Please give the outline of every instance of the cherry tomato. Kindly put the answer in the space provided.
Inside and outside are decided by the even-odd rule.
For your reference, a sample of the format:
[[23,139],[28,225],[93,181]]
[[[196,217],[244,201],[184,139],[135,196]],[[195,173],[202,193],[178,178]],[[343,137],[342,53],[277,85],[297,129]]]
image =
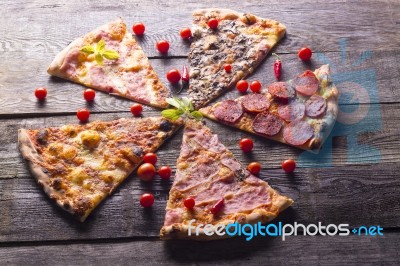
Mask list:
[[212,29],[216,29],[218,27],[218,23],[219,23],[217,19],[215,18],[211,18],[210,20],[209,18],[207,25],[208,23],[208,26]]
[[166,166],[162,166],[162,167],[158,169],[158,173],[161,179],[163,179],[167,180],[171,177],[172,171],[170,167]]
[[298,56],[301,60],[306,61],[310,60],[310,59],[312,55],[312,50],[310,48],[306,47],[305,48],[301,48],[298,53]]
[[93,101],[95,97],[96,93],[93,89],[85,89],[84,92],[84,99],[87,101]]
[[237,90],[242,93],[245,93],[247,91],[248,87],[248,82],[245,80],[239,80],[236,85]]
[[165,53],[164,54],[168,52],[170,46],[168,41],[164,40],[163,40],[156,42],[156,46],[157,50],[161,53]]
[[166,76],[169,82],[174,83],[176,83],[180,81],[181,77],[181,75],[177,69],[170,69],[172,70],[168,71]]
[[221,211],[224,206],[224,200],[223,198],[217,202],[214,206],[210,208],[210,212],[213,214],[216,214]]
[[154,196],[150,193],[147,193],[143,194],[140,198],[140,203],[143,207],[148,208],[146,207],[151,207],[153,205],[154,201]]
[[253,162],[249,164],[248,167],[249,172],[254,175],[258,175],[260,173],[261,169],[261,164],[257,162]]
[[255,93],[260,93],[262,85],[261,84],[259,81],[255,80],[256,81],[252,81],[250,84],[250,90],[254,92]]
[[224,66],[224,70],[229,73],[230,71],[231,73],[232,68],[233,67],[229,64],[225,64]]
[[189,197],[184,200],[184,205],[187,209],[191,210],[193,209],[195,205],[195,201],[193,197]]
[[191,29],[189,28],[185,28],[180,31],[180,35],[182,39],[188,39],[192,36]]
[[40,88],[36,88],[34,93],[37,99],[42,100],[46,98],[47,94],[47,89],[43,87],[38,87]]
[[77,117],[81,122],[85,122],[88,121],[90,114],[89,110],[85,108],[84,108],[77,110]]
[[147,181],[151,181],[156,173],[156,170],[153,164],[147,163],[143,163],[145,164],[140,165],[137,171],[137,174],[141,180],[147,182]]
[[241,150],[246,153],[252,151],[254,145],[252,139],[246,138],[244,138],[240,140],[239,145]]
[[293,159],[289,159],[282,162],[282,168],[286,173],[290,173],[294,172],[294,171],[296,167],[296,163]]
[[141,104],[136,103],[136,104],[131,105],[130,110],[133,115],[137,117],[141,115],[143,108]]
[[146,163],[151,163],[149,164],[155,165],[157,161],[157,155],[154,153],[146,153],[143,158],[143,161]]
[[135,23],[132,28],[133,32],[137,35],[139,35],[139,36],[144,34],[145,30],[145,27],[143,23],[139,22],[140,23]]

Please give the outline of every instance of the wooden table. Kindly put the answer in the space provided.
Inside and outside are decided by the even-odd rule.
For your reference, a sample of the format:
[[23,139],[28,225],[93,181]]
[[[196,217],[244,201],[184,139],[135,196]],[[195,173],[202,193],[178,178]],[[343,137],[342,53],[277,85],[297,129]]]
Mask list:
[[[215,264],[306,264],[400,264],[400,65],[400,5],[398,1],[335,1],[331,2],[302,0],[243,1],[195,1],[191,0],[161,1],[90,1],[2,0],[0,6],[2,13],[0,21],[0,264],[152,264],[193,264],[209,262]],[[254,160],[260,161],[264,168],[259,176],[284,194],[294,198],[295,204],[274,221],[333,224],[348,223],[352,227],[379,225],[384,228],[384,236],[293,236],[284,241],[277,237],[258,237],[248,242],[241,238],[206,243],[177,241],[167,242],[160,241],[158,236],[165,214],[164,210],[171,182],[155,181],[151,184],[142,184],[134,174],[82,224],[66,214],[49,201],[30,175],[17,148],[17,130],[22,127],[34,128],[76,123],[76,109],[87,106],[82,96],[83,86],[51,77],[45,71],[56,54],[75,38],[119,16],[123,17],[129,26],[140,20],[146,24],[146,34],[140,41],[156,71],[166,84],[165,73],[172,67],[180,68],[187,63],[188,44],[181,40],[178,33],[181,28],[191,25],[191,13],[194,9],[211,6],[235,9],[278,20],[287,26],[287,35],[274,51],[282,56],[284,70],[282,79],[289,79],[306,69],[312,69],[330,61],[335,81],[341,92],[339,122],[319,157],[304,154],[301,150],[253,136],[256,146],[253,156],[245,156],[238,148],[237,141],[248,134],[208,121],[206,122],[244,164]],[[132,102],[98,93],[94,104],[89,106],[92,113],[91,120],[130,117],[129,107]],[[181,130],[158,151],[160,164],[175,167],[182,135]],[[275,58],[269,56],[249,79],[259,79],[264,85],[273,81],[272,66]],[[280,168],[280,161],[290,157],[297,159],[300,165],[293,176],[287,176]],[[139,195],[150,190],[157,196],[152,210],[144,210],[138,203]],[[310,64],[301,63],[296,54],[299,48],[308,45],[316,52]],[[172,47],[167,57],[160,56],[155,49],[155,42],[161,39],[169,40]],[[45,103],[40,105],[33,95],[34,87],[47,86],[49,94]],[[159,115],[159,110],[145,107],[144,116]],[[222,98],[237,97],[236,91],[231,91]]]

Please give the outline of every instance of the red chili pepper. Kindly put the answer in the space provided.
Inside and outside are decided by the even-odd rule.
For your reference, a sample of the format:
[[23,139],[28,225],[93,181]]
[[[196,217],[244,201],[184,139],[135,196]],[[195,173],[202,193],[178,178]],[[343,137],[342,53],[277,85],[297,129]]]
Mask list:
[[273,53],[271,54],[275,56],[276,56],[277,59],[276,60],[274,64],[274,73],[277,80],[278,81],[279,81],[281,77],[282,63],[279,56],[277,54]]
[[182,74],[182,78],[181,78],[183,82],[188,83],[189,81],[189,75],[187,66],[183,66]]
[[210,208],[210,212],[213,214],[216,214],[221,211],[224,205],[224,200],[223,198],[217,202],[214,206]]

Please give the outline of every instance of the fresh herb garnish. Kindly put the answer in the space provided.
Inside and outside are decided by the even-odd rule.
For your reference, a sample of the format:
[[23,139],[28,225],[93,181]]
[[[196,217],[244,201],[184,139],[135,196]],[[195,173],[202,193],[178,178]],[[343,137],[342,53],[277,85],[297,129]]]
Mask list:
[[173,121],[178,119],[178,118],[182,116],[196,119],[197,120],[201,120],[203,116],[199,111],[194,110],[193,104],[192,104],[191,100],[186,97],[182,97],[181,99],[174,97],[172,98],[167,98],[166,101],[172,106],[176,108],[177,109],[167,109],[162,111],[161,114],[166,118],[173,120]]
[[87,54],[94,54],[95,59],[97,63],[97,64],[102,65],[104,60],[104,58],[111,60],[115,60],[119,58],[119,55],[117,51],[109,49],[105,49],[105,42],[102,38],[95,46],[88,45],[84,46],[79,50]]

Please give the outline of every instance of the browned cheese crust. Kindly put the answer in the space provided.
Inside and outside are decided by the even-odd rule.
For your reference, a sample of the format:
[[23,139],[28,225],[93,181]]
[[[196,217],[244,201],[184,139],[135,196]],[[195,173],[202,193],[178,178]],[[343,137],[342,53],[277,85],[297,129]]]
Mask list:
[[[196,108],[202,107],[236,84],[238,80],[242,79],[254,71],[259,64],[266,56],[272,47],[278,43],[281,38],[285,35],[286,27],[277,21],[261,18],[252,14],[246,13],[241,13],[227,9],[218,9],[213,8],[198,10],[193,13],[193,39],[189,56],[189,60],[191,68],[190,75],[190,85],[188,90],[189,94],[193,101]],[[209,28],[207,23],[210,18],[217,18],[219,21],[218,29],[214,30]],[[233,70],[229,73],[224,70],[224,64],[230,64]]]

